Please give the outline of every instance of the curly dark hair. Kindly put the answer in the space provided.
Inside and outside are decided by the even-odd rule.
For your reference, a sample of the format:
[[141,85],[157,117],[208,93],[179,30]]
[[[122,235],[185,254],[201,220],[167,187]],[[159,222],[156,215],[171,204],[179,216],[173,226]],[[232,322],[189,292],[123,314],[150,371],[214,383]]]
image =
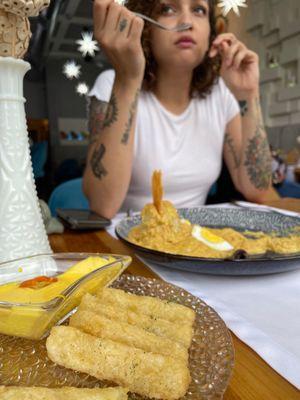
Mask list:
[[[191,97],[196,96],[204,99],[211,91],[212,87],[218,78],[220,69],[220,57],[210,58],[207,53],[204,58],[204,59],[194,70],[191,84],[190,93]],[[142,36],[142,46],[144,50],[146,60],[146,64],[144,76],[143,87],[146,90],[152,90],[155,84],[157,64],[152,53],[150,39],[150,27],[148,23],[145,23],[145,25]],[[142,13],[150,17],[155,18],[159,0],[126,0],[125,4],[128,9],[132,11]],[[210,30],[209,47],[217,35],[216,25],[215,4],[215,0],[208,0],[209,6],[209,20],[211,31]]]

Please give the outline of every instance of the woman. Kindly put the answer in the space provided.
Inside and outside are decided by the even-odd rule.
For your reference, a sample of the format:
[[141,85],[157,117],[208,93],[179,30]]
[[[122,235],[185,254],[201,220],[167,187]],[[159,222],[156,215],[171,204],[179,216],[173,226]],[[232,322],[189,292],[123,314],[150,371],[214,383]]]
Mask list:
[[[230,33],[217,35],[215,29],[214,0],[127,0],[126,8],[110,0],[95,0],[94,9],[95,36],[111,63],[114,69],[100,74],[91,93],[89,120],[91,138],[83,184],[92,209],[110,219],[121,209],[140,210],[150,200],[150,178],[154,169],[162,169],[166,197],[177,207],[203,205],[209,189],[219,175],[223,155],[236,188],[250,201],[261,202],[270,186],[271,178],[270,152],[262,121],[259,100],[259,80],[258,57]],[[169,32],[147,24],[134,15],[133,11],[141,12],[170,27],[183,23],[191,24],[191,28],[183,32]]]

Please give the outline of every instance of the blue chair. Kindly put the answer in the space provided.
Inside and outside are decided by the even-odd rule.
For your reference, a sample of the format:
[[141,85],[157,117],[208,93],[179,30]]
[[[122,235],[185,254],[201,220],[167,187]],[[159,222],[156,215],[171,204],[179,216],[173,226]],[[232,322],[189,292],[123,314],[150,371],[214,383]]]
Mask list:
[[209,191],[208,196],[215,196],[217,193],[217,182],[215,182],[211,187]]
[[83,192],[82,187],[82,178],[76,178],[78,179],[73,179],[65,182],[56,187],[51,194],[49,200],[48,204],[51,211],[52,216],[56,216],[56,208],[68,208],[85,209],[89,209],[89,205],[88,201]]
[[284,180],[281,186],[276,187],[277,192],[283,197],[300,198],[300,184],[295,182],[287,181],[289,180]]
[[33,173],[35,178],[41,178],[45,176],[45,170],[44,170],[47,159],[48,151],[48,142],[46,141],[40,141],[42,142],[37,142],[32,145],[30,151],[31,149],[31,157],[32,161]]

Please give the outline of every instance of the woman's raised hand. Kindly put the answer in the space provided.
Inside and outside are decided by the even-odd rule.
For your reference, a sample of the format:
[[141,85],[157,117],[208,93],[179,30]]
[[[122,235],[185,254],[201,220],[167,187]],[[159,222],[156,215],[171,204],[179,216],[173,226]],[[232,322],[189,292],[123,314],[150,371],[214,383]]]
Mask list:
[[214,41],[209,52],[210,57],[214,57],[218,54],[220,54],[222,58],[221,74],[225,82],[235,95],[245,94],[253,92],[254,93],[258,91],[259,85],[259,59],[257,54],[250,50],[231,33],[226,33],[224,34],[220,34]]
[[125,81],[142,81],[144,75],[145,63],[145,59],[141,43],[141,39],[144,23],[142,19],[134,15],[131,11],[112,0],[94,0],[94,35],[100,46],[104,51],[116,72],[116,77]]

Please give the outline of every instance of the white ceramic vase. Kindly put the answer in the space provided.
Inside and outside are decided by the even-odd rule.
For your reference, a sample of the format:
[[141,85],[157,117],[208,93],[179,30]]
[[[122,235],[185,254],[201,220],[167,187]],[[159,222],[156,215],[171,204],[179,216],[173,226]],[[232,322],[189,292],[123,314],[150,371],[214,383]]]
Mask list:
[[51,253],[51,249],[42,219],[33,174],[25,114],[23,91],[23,79],[25,74],[30,68],[30,64],[22,60],[9,57],[0,57],[0,262],[7,261],[36,254]]

